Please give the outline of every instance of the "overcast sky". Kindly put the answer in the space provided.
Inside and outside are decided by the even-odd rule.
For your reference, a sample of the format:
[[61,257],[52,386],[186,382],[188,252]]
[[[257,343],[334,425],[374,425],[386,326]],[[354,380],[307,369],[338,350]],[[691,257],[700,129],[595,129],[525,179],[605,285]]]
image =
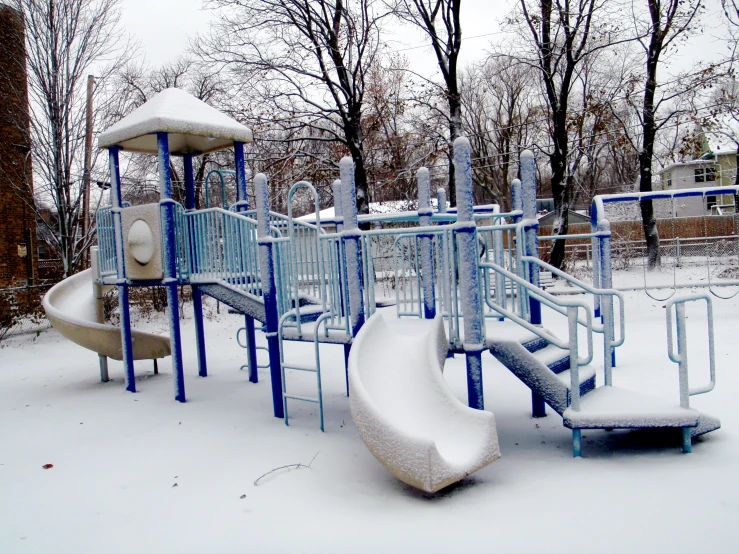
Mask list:
[[[189,38],[206,29],[213,16],[208,10],[202,9],[202,0],[122,0],[122,24],[127,32],[140,42],[142,51],[150,63],[156,66],[174,59],[186,50]],[[464,40],[461,57],[463,64],[482,57],[490,41],[501,41],[505,36],[498,22],[509,12],[512,0],[465,0],[462,4],[462,24]],[[720,0],[705,0],[704,33],[692,39],[688,48],[682,48],[680,56],[672,61],[674,69],[688,68],[699,60],[707,61],[723,57],[726,51],[720,6]],[[432,51],[427,47],[413,48],[425,44],[420,33],[405,31],[392,38],[392,47],[402,51],[409,59],[414,69],[429,77],[435,76],[436,68]],[[666,70],[661,77],[668,78]]]

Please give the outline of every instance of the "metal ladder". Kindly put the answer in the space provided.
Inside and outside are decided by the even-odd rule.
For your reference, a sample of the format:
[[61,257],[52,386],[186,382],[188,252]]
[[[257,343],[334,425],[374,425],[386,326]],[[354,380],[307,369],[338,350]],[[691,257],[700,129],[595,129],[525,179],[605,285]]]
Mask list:
[[[283,331],[286,327],[285,323],[296,318],[295,313],[289,313],[282,316],[279,323],[278,331],[280,350],[280,361],[282,384],[282,394],[285,424],[289,426],[288,400],[296,400],[318,404],[320,426],[320,430],[324,432],[324,420],[322,390],[320,352],[319,348],[320,344],[320,330],[321,324],[327,322],[332,316],[331,312],[325,312],[316,319],[313,339],[315,363],[315,367],[292,365],[287,365],[285,362],[283,341],[285,340]],[[316,374],[317,396],[314,398],[289,394],[287,390],[286,370],[294,370],[298,371],[311,372]]]
[[[256,362],[254,368],[251,367],[251,360],[249,352],[249,343],[247,330],[246,326],[238,329],[236,335],[236,340],[239,346],[247,350],[247,355],[248,359],[247,364],[241,365],[239,369],[242,371],[245,369],[249,370],[250,376],[250,380],[252,380],[252,368],[254,371],[254,377],[253,382],[257,382],[258,376],[257,371],[260,369],[269,369],[269,363],[263,364],[259,364],[256,356],[256,352],[261,351],[268,352],[268,348],[254,344],[255,358]],[[264,325],[259,327],[255,327],[255,331],[264,331]],[[241,341],[241,333],[244,332],[244,342]]]

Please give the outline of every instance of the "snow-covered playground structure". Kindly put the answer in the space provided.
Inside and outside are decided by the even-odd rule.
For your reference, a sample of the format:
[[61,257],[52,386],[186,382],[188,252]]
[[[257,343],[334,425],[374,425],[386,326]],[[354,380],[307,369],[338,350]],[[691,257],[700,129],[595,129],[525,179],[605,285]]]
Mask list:
[[[488,350],[532,390],[533,416],[544,416],[547,403],[573,432],[573,454],[581,455],[580,429],[662,427],[682,428],[684,451],[691,451],[691,437],[719,428],[719,421],[689,407],[689,395],[710,391],[716,378],[711,356],[711,384],[689,389],[683,303],[705,298],[710,312],[710,298],[698,295],[670,301],[677,314],[677,352],[669,355],[680,367],[680,399],[673,404],[613,386],[614,350],[624,343],[623,296],[616,290],[591,286],[541,261],[538,256],[534,158],[530,151],[521,154],[521,180],[513,181],[513,211],[501,214],[497,206],[473,206],[470,147],[463,137],[453,144],[458,208],[448,211],[442,194],[436,212],[431,208],[429,171],[418,170],[418,211],[358,217],[352,159],[341,159],[340,178],[334,184],[334,232],[327,232],[321,220],[318,196],[311,183],[300,181],[289,191],[287,216],[269,210],[267,175],[257,174],[253,180],[257,206],[249,207],[243,147],[252,137],[248,129],[178,89],[167,89],[102,134],[98,145],[109,150],[112,206],[98,212],[98,253],[94,273],[71,277],[46,299],[51,320],[66,337],[104,356],[111,356],[111,342],[118,346],[125,370],[126,389],[135,393],[134,360],[163,354],[162,348],[140,354],[142,337],[132,330],[127,292],[134,286],[162,286],[167,288],[170,334],[155,344],[171,351],[176,401],[186,402],[177,286],[192,286],[199,376],[208,376],[202,297],[204,293],[244,314],[250,382],[258,382],[255,320],[260,321],[266,338],[274,415],[288,422],[288,405],[294,401],[316,402],[324,430],[319,343],[344,344],[347,367],[347,388],[357,429],[373,454],[400,479],[423,490],[436,491],[500,457],[493,415],[484,411],[481,357]],[[196,209],[192,157],[224,148],[233,148],[238,201],[228,208]],[[142,206],[125,206],[121,196],[119,152],[125,149],[159,156],[160,203]],[[119,331],[102,330],[96,317],[64,316],[65,291],[79,291],[81,282],[118,288],[121,323]],[[447,353],[466,356],[468,407],[464,406],[446,387],[441,371]],[[315,363],[297,365],[286,362],[285,351],[290,340],[314,343]],[[186,205],[173,201],[169,156],[183,157]],[[316,396],[293,395],[287,381],[293,370],[316,374]],[[316,205],[315,223],[292,218],[292,200],[298,190],[311,195]],[[581,296],[556,297],[539,286],[542,271],[556,275]],[[376,295],[376,282],[389,278],[394,281],[396,322],[387,321],[392,307],[383,308]],[[567,337],[559,337],[542,326],[542,305],[567,319]],[[597,241],[600,260],[609,260],[607,222],[586,237]],[[593,362],[594,334],[603,335],[603,375],[599,387]],[[393,264],[378,268],[378,248],[391,256]],[[370,356],[382,344],[388,344],[381,357]],[[359,222],[373,223],[372,230],[359,230]]]

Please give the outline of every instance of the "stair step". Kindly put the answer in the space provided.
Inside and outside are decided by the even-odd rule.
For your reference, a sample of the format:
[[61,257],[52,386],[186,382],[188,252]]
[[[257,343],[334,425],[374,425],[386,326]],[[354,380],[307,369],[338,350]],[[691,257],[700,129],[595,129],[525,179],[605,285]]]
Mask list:
[[[600,428],[644,428],[667,427],[697,427],[701,422],[699,412],[691,408],[681,408],[678,403],[648,396],[635,391],[609,386],[604,386],[596,389],[584,398],[578,411],[568,408],[563,415],[565,427],[577,429]],[[716,421],[709,422],[705,417],[706,431],[716,427],[721,424]]]
[[283,364],[282,368],[285,370],[294,370],[310,372],[314,372],[314,373],[318,371],[317,368],[313,367],[295,366],[291,366]]
[[562,362],[566,357],[567,363],[566,367],[559,369],[559,371],[552,370],[556,373],[560,373],[565,369],[569,369],[569,352],[549,343],[547,346],[532,353],[533,357],[542,364],[552,369],[552,366],[559,368]]
[[[595,388],[596,373],[594,368],[590,366],[581,366],[579,369],[580,395],[582,397],[593,391]],[[556,375],[557,379],[567,388],[567,400],[566,400],[568,407],[571,403],[570,372],[569,368]]]
[[300,396],[283,394],[283,397],[287,399],[297,400],[302,401],[314,403],[320,403],[319,399],[317,398],[313,398]]
[[570,368],[570,356],[568,355],[555,362],[547,364],[550,370],[557,375],[561,374],[564,371],[568,371]]
[[539,351],[549,346],[549,342],[545,339],[540,337],[536,337],[521,344],[527,350],[532,353]]

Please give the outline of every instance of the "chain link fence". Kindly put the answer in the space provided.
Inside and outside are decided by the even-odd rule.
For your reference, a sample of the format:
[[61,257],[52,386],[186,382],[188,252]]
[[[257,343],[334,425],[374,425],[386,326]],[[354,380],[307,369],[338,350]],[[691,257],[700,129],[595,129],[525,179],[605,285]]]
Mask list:
[[52,284],[0,289],[0,342],[11,336],[30,333],[37,333],[51,326],[45,315],[42,305],[42,300],[45,293],[51,288]]

